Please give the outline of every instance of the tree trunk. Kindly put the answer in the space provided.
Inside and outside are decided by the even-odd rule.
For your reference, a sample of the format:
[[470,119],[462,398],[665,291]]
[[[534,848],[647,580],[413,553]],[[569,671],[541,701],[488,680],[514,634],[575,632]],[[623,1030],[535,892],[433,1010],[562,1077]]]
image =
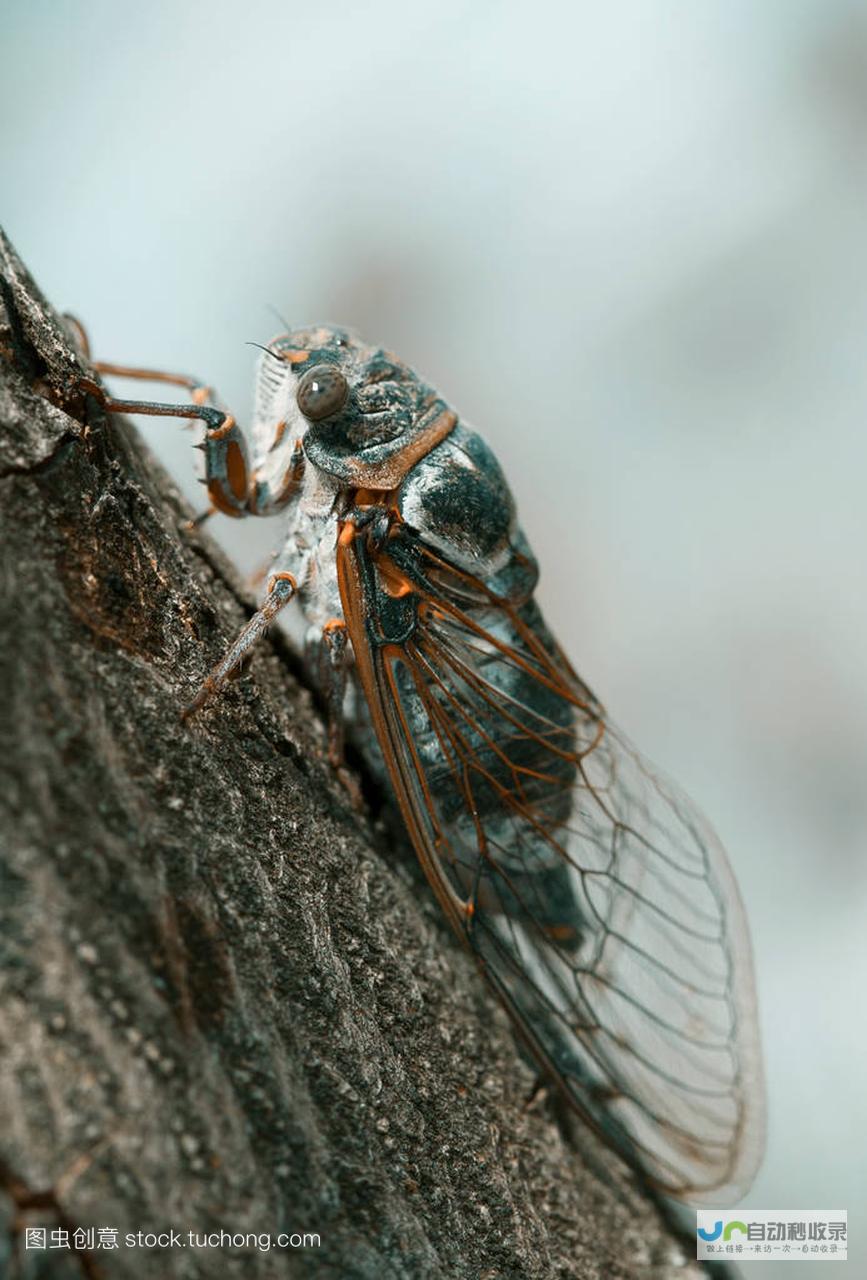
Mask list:
[[[251,674],[185,725],[178,713],[255,606],[211,539],[186,527],[190,512],[129,423],[108,419],[75,385],[81,366],[63,327],[3,239],[0,386],[3,578],[4,844],[0,886],[0,1277],[285,1277],[396,1278],[684,1275],[674,1234],[619,1164],[579,1125],[570,1143],[543,1092],[529,1105],[534,1079],[473,962],[450,933],[370,779],[367,817],[360,818],[327,767],[318,708],[285,641],[275,632],[252,659]],[[318,1245],[191,1244],[188,1232],[257,1236],[319,1234]],[[27,1227],[84,1234],[78,1250],[25,1248]],[[181,1242],[163,1249],[125,1243],[127,1233],[174,1231]]]

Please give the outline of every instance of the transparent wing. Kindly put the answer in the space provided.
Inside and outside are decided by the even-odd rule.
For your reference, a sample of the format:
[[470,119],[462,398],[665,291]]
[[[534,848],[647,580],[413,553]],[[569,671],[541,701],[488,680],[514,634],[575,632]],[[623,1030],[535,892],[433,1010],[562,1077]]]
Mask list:
[[402,812],[423,866],[452,922],[477,954],[485,973],[535,1054],[556,1075],[571,1102],[611,1145],[670,1195],[723,1203],[749,1186],[764,1148],[763,1085],[748,930],[737,888],[718,838],[685,795],[655,771],[612,724],[553,642],[533,601],[515,607],[423,547],[401,564],[395,551],[373,555],[350,527],[339,548],[341,590],[359,675]]

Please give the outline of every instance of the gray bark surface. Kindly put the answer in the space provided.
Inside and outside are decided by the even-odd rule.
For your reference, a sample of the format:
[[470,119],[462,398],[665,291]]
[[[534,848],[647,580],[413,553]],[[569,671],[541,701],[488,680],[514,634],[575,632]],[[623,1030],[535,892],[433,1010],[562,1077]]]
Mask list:
[[[356,813],[326,765],[321,717],[280,634],[260,644],[247,676],[187,724],[178,714],[255,605],[211,539],[184,527],[190,513],[129,422],[109,419],[75,390],[80,365],[64,330],[5,240],[1,242],[4,309],[0,317],[0,535],[2,539],[3,845],[0,867],[0,1277],[65,1277],[329,1277],[434,1280],[440,1277],[616,1277],[686,1275],[668,1227],[615,1160],[579,1125],[570,1143],[545,1097],[527,1105],[534,1078],[472,959],[449,933],[406,845],[393,828]],[[320,1248],[126,1248],[126,1232],[319,1233]],[[24,1227],[117,1229],[122,1247],[79,1252],[25,1250]]]

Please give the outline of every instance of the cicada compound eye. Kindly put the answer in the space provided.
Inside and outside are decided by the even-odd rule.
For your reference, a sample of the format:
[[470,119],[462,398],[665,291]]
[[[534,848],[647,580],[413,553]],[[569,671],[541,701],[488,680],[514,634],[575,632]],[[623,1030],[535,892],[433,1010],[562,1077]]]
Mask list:
[[332,416],[342,408],[348,396],[349,388],[346,378],[337,368],[329,364],[319,364],[303,374],[299,381],[296,393],[297,404],[305,417],[312,421],[318,421]]

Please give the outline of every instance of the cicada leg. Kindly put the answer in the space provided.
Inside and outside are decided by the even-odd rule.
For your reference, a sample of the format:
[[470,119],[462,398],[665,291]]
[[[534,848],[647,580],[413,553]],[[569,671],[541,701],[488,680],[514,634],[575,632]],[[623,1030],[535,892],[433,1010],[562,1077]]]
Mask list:
[[[124,366],[102,361],[91,362],[93,368],[101,374],[177,386],[187,389],[194,404],[205,405],[216,398],[213,388],[199,380],[186,375],[134,366]],[[188,522],[189,529],[199,528],[220,509],[213,501],[209,506]],[[79,340],[83,347],[86,358],[90,358],[90,346],[86,331],[80,321],[68,314],[65,318],[74,325],[79,335]]]
[[191,521],[192,527],[198,527],[216,511],[234,517],[271,515],[287,503],[300,482],[304,467],[304,457],[300,442],[296,442],[280,491],[275,495],[250,466],[247,448],[243,433],[232,415],[210,403],[216,397],[210,386],[191,376],[164,371],[95,361],[92,366],[99,374],[168,384],[188,390],[193,403],[189,406],[118,399],[108,395],[102,386],[90,378],[81,379],[82,389],[95,396],[108,412],[136,413],[151,416],[172,416],[203,420],[207,429],[204,441],[198,447],[205,453],[205,479],[211,506]]
[[335,618],[326,623],[322,632],[322,644],[320,650],[320,680],[326,702],[328,717],[328,761],[336,771],[344,765],[344,734],[342,713],[347,681],[347,635],[345,621]]
[[273,574],[269,581],[266,595],[260,608],[247,623],[222,659],[207,676],[195,697],[183,712],[183,719],[187,719],[203,707],[210,698],[221,690],[255,644],[264,634],[279,612],[296,595],[297,585],[294,576],[286,571]]
[[[239,517],[252,513],[248,505],[251,490],[249,461],[244,437],[233,416],[217,407],[196,403],[185,405],[121,399],[110,396],[100,384],[86,377],[79,380],[82,390],[94,396],[107,412],[140,414],[150,416],[167,416],[201,420],[206,426],[206,437],[199,447],[205,452],[206,482],[212,505],[224,514]],[[119,366],[107,366],[112,371],[119,372]]]
[[360,811],[363,807],[362,795],[357,781],[346,768],[344,752],[345,747],[343,711],[348,672],[348,639],[346,623],[342,618],[333,618],[323,626],[320,651],[320,683],[326,703],[328,735],[328,760],[338,779],[346,791],[354,808]]
[[99,373],[105,375],[177,386],[187,390],[194,404],[204,405],[215,398],[213,388],[197,379],[187,375],[133,366],[125,366],[102,361],[91,362],[91,367]]

